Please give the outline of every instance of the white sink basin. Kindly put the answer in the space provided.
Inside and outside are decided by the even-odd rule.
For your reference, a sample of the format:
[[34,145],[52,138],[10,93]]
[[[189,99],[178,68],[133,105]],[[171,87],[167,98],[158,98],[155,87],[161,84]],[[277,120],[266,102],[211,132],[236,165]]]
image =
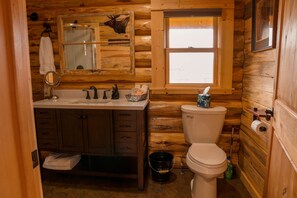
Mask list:
[[69,103],[76,104],[97,104],[104,103],[108,103],[112,100],[110,99],[77,99],[79,100],[72,101]]

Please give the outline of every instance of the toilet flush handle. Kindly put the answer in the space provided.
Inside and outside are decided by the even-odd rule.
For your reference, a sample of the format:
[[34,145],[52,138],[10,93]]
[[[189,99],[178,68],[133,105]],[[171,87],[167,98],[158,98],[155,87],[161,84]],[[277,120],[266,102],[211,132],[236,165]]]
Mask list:
[[186,118],[194,119],[193,118],[193,116],[187,115]]

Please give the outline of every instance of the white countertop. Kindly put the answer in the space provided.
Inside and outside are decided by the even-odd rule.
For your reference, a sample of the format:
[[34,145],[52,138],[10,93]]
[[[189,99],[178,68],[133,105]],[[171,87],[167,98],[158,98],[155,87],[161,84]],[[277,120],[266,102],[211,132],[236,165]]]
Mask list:
[[[101,99],[97,100],[93,99],[89,100],[79,97],[76,97],[79,95],[71,94],[67,94],[67,95],[59,93],[54,93],[57,94],[60,98],[56,100],[48,99],[40,100],[33,103],[34,108],[50,108],[71,109],[101,109],[122,110],[144,110],[146,106],[147,106],[149,101],[148,99],[136,102],[131,102],[124,98],[123,97],[125,93],[120,94],[120,99],[110,100],[112,99],[107,99],[105,100]],[[98,92],[99,94],[99,89]],[[73,97],[70,96],[72,95]]]

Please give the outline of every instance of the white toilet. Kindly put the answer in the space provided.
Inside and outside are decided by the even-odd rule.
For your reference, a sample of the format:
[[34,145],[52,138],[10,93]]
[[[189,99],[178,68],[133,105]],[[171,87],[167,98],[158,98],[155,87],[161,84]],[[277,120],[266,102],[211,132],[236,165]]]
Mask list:
[[223,173],[227,168],[226,153],[216,145],[222,130],[223,125],[226,112],[226,107],[203,108],[192,105],[181,105],[182,115],[183,129],[186,141],[191,144],[186,157],[186,162],[190,170],[195,174],[193,179],[191,182],[192,198],[217,198],[217,177]]

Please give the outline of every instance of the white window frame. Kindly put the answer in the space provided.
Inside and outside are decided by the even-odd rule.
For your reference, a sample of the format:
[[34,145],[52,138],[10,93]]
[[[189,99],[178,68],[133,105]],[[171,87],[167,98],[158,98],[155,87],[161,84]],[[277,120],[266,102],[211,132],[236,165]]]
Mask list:
[[[186,87],[203,87],[211,85],[212,86],[218,86],[218,53],[218,43],[219,37],[218,33],[219,27],[219,22],[218,20],[219,12],[216,12],[217,17],[213,14],[214,19],[214,23],[213,25],[214,29],[213,36],[213,47],[211,48],[172,48],[168,47],[169,43],[169,28],[168,19],[172,17],[177,17],[182,14],[183,17],[190,17],[194,15],[196,13],[197,17],[201,17],[199,10],[197,10],[187,15],[184,11],[180,12],[174,11],[176,12],[172,12],[173,14],[169,17],[165,17],[164,21],[165,27],[165,36],[166,44],[165,42],[166,74],[166,81],[165,88]],[[184,83],[186,84],[180,83],[169,83],[170,69],[169,56],[170,52],[177,52],[175,53],[184,52],[191,52],[195,53],[199,52],[203,53],[204,52],[210,52],[214,53],[213,78],[214,82],[212,83]],[[206,15],[211,15],[211,13],[204,12],[208,10],[204,10],[203,15],[204,17],[206,13],[208,14]]]
[[[152,34],[152,84],[151,89],[153,94],[192,94],[201,93],[204,88],[205,88],[205,84],[193,85],[185,85],[173,86],[169,84],[167,80],[166,55],[166,25],[164,21],[164,12],[171,10],[178,10],[173,7],[169,7],[170,9],[161,8],[161,9],[153,6],[151,14]],[[222,13],[222,19],[219,23],[220,28],[218,34],[219,34],[218,51],[218,56],[217,63],[218,61],[217,76],[217,82],[211,86],[211,94],[232,94],[232,82],[233,60],[233,46],[234,24],[234,4],[228,4],[227,8],[222,5],[215,9],[221,9]],[[200,8],[198,3],[195,8]],[[207,9],[204,5],[201,9]],[[218,1],[219,4],[223,1]],[[165,6],[162,4],[164,8]]]

